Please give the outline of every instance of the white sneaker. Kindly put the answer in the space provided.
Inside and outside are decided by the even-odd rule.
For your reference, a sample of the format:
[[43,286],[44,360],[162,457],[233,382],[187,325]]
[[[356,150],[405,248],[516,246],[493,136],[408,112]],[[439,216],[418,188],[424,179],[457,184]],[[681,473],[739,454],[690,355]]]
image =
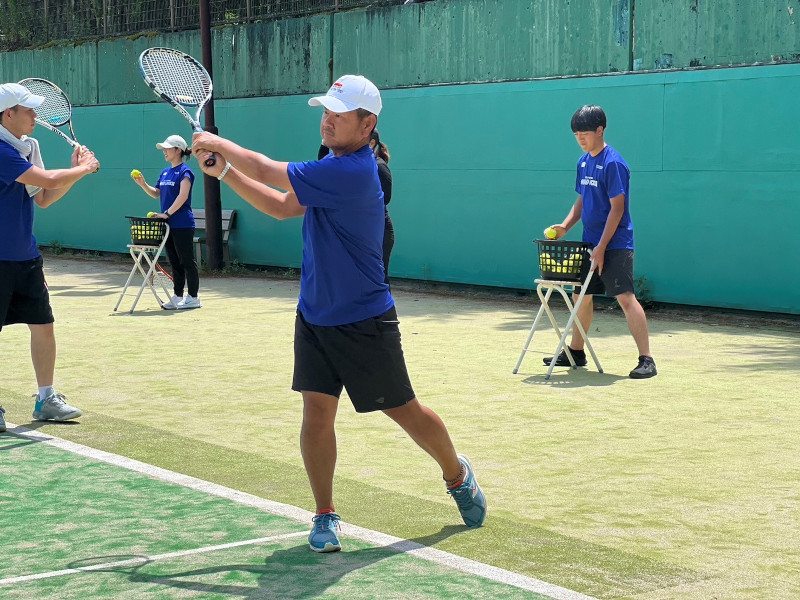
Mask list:
[[46,399],[41,400],[38,394],[33,395],[35,403],[33,415],[33,419],[43,421],[47,420],[60,421],[58,422],[74,419],[82,415],[82,411],[68,404],[64,395],[59,393],[53,392]]
[[162,308],[166,310],[175,310],[179,308],[179,304],[184,300],[174,294],[171,299],[161,304]]
[[177,304],[177,309],[186,309],[201,308],[202,305],[198,297],[187,296]]

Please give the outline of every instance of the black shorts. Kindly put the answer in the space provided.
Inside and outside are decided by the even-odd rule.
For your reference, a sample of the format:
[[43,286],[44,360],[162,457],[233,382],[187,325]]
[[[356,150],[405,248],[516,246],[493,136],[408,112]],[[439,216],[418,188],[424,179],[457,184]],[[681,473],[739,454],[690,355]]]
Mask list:
[[337,398],[345,388],[357,412],[369,412],[394,408],[404,405],[415,398],[404,361],[397,315],[394,307],[378,316],[353,323],[337,326],[319,326],[308,323],[298,310],[295,324],[293,390],[323,393]]
[[[602,275],[594,273],[588,285],[586,295],[604,294],[610,297],[615,297],[624,293],[635,293],[633,274],[634,251],[630,249],[614,249],[606,251]],[[577,287],[576,294],[581,290]]]
[[0,326],[18,323],[35,324],[46,324],[53,323],[54,319],[49,299],[49,295],[43,272],[43,261],[42,257],[27,261],[0,261]]

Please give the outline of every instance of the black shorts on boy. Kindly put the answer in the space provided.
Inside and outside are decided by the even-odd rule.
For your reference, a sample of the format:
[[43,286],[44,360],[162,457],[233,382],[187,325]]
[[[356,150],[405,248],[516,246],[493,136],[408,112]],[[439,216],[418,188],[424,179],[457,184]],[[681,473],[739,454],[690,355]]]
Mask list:
[[[630,249],[612,249],[605,252],[603,269],[601,274],[594,272],[586,290],[586,295],[605,295],[609,297],[615,297],[624,293],[635,293],[633,271],[634,251]],[[580,293],[580,287],[576,287],[576,293]]]

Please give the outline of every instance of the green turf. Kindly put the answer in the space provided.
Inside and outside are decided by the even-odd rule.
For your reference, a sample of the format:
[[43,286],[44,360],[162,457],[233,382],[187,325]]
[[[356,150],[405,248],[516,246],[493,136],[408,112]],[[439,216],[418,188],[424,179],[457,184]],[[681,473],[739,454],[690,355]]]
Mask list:
[[[636,351],[620,312],[601,312],[590,333],[606,372],[557,370],[546,382],[540,356],[553,351],[557,341],[551,330],[538,331],[531,346],[542,353],[528,355],[517,376],[511,373],[537,307],[533,300],[527,303],[398,291],[397,299],[406,356],[415,390],[446,422],[459,450],[471,457],[491,506],[485,529],[464,532],[433,462],[383,415],[355,415],[344,397],[338,419],[337,509],[347,521],[401,537],[422,540],[439,548],[598,597],[642,600],[787,598],[800,596],[800,477],[795,450],[800,416],[795,383],[800,364],[799,332],[651,317],[652,348],[661,374],[649,381],[630,381],[626,374],[636,363]],[[298,448],[300,401],[290,388],[296,282],[255,278],[204,278],[201,283],[202,310],[179,314],[157,310],[153,299],[144,295],[134,316],[112,314],[128,265],[47,258],[59,344],[56,384],[86,413],[78,426],[44,425],[43,431],[307,509],[313,507]],[[34,387],[25,327],[12,325],[0,332],[0,350],[7,364],[0,376],[0,396],[10,422],[28,424]]]
[[[395,597],[429,599],[470,598],[548,600],[545,596],[458,571],[385,547],[379,547],[344,536],[344,552],[323,556],[311,552],[306,542],[307,525],[91,459],[12,435],[0,436],[0,447],[6,480],[0,499],[0,514],[4,515],[3,544],[0,554],[0,595],[4,598],[232,598],[388,598]],[[264,541],[250,545],[158,558],[163,555],[288,534],[301,534],[288,540]],[[5,583],[1,580],[39,575],[107,564],[103,569]]]

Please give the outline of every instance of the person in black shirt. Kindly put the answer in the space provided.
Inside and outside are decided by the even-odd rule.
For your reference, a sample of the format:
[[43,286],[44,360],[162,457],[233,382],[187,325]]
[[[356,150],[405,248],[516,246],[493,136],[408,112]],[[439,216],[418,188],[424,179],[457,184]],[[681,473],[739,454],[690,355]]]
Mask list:
[[381,142],[379,133],[376,127],[373,131],[370,140],[370,146],[375,154],[378,167],[378,175],[384,196],[385,214],[385,226],[383,242],[383,259],[385,275],[385,282],[389,285],[389,280],[388,276],[390,255],[394,245],[395,237],[394,229],[392,221],[388,212],[388,205],[391,200],[392,192],[392,176],[388,164],[390,157],[387,146]]

